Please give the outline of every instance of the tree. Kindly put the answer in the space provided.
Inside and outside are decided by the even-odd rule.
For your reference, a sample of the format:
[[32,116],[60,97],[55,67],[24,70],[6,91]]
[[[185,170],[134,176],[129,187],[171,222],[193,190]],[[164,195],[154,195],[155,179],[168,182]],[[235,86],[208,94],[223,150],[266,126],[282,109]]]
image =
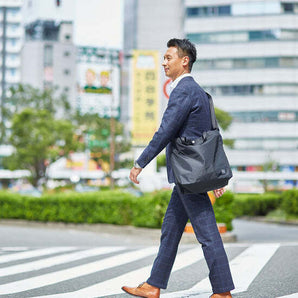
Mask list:
[[12,156],[6,158],[5,163],[11,170],[19,168],[31,170],[32,176],[32,183],[36,186],[39,179],[45,176],[47,164],[54,161],[60,157],[68,154],[71,150],[75,150],[77,145],[74,138],[74,133],[75,129],[71,122],[64,120],[56,120],[52,114],[46,110],[39,110],[30,108],[26,108],[21,112],[14,115],[12,119],[11,134],[9,140],[15,148],[15,151]]
[[41,90],[30,85],[26,84],[19,84],[15,87],[11,87],[7,93],[7,95],[3,109],[3,118],[1,132],[1,142],[8,142],[7,135],[7,130],[4,124],[10,124],[14,115],[20,112],[26,108],[30,108],[38,110],[47,110],[50,114],[54,115],[58,112],[63,113],[63,117],[66,118],[71,119],[70,109],[70,105],[65,94],[56,95],[57,88],[49,88]]
[[59,110],[66,111],[70,111],[70,105],[68,101],[67,97],[63,92],[59,95],[55,94],[58,88],[53,88],[39,89],[27,84],[20,84],[15,87],[10,88],[9,91],[10,96],[8,97],[7,114],[9,117],[25,108],[32,108],[38,110],[46,110],[50,113],[54,115]]
[[[272,172],[277,171],[278,167],[279,167],[277,162],[276,162],[269,157],[267,161],[262,165],[262,168],[263,172]],[[260,180],[260,181],[262,185],[264,192],[266,192],[268,191],[269,181],[266,179],[265,179]]]
[[[109,164],[110,152],[110,119],[106,118],[102,118],[95,114],[85,114],[83,115],[77,114],[75,118],[77,125],[81,130],[82,135],[85,137],[85,146],[91,150],[91,157],[102,166],[104,164]],[[122,152],[126,152],[130,150],[131,146],[130,142],[125,139],[124,134],[124,128],[123,124],[116,120],[115,129],[115,153],[116,157]],[[120,163],[116,158],[115,169],[121,167]],[[109,171],[105,168],[104,170]]]
[[[215,114],[219,125],[222,129],[223,130],[227,130],[228,128],[231,124],[233,119],[231,115],[227,112],[215,107]],[[232,139],[224,139],[223,141],[226,146],[232,148],[233,148],[234,144],[234,140]]]

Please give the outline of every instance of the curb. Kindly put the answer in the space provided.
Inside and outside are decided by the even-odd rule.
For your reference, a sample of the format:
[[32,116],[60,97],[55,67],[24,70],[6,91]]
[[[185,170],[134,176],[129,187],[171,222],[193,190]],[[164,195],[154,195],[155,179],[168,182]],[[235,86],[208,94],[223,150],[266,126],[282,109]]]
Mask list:
[[[98,233],[108,235],[119,236],[127,238],[131,238],[132,242],[136,239],[145,238],[149,242],[153,244],[159,244],[161,233],[161,229],[155,229],[145,228],[130,226],[121,226],[109,224],[76,224],[72,223],[52,222],[41,222],[21,220],[10,219],[0,220],[0,225],[15,226],[25,228],[31,228],[60,229],[71,230],[84,231]],[[197,244],[198,242],[194,234],[190,233],[183,233],[180,244]],[[222,239],[224,243],[236,242],[237,239],[235,235],[230,232],[225,233],[221,234]]]
[[245,220],[249,221],[253,221],[265,223],[272,224],[288,225],[293,226],[298,226],[298,220],[289,220],[275,219],[271,219],[264,216],[242,216],[239,218]]

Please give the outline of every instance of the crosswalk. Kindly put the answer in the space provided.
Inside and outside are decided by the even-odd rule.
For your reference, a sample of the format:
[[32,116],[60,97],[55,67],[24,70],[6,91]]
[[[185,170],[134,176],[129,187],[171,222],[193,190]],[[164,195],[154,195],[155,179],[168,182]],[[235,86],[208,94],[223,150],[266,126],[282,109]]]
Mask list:
[[[150,273],[152,263],[159,247],[154,246],[146,247],[136,247],[114,246],[92,248],[76,247],[51,247],[41,248],[19,247],[0,247],[0,297],[10,298],[29,297],[58,298],[127,297],[121,290],[122,285],[135,285],[147,279]],[[287,249],[298,251],[298,243],[281,244],[277,243],[266,244],[226,244],[226,250],[230,260],[230,266],[236,288],[233,292],[235,297],[251,297],[249,293],[250,286],[263,276],[261,272],[273,264],[280,266],[279,254]],[[161,298],[195,297],[200,298],[210,297],[211,289],[208,277],[208,272],[201,248],[196,245],[184,245],[179,251],[172,272],[173,280],[166,291],[162,291]],[[298,297],[298,270],[297,268],[296,283],[286,296],[282,293],[271,297],[286,297],[290,298]],[[283,275],[275,277],[282,281]]]

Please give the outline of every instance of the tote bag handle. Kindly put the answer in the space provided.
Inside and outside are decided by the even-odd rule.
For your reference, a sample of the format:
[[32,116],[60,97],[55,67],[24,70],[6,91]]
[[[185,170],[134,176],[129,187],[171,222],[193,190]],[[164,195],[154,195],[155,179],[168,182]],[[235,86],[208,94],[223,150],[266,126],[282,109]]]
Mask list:
[[218,129],[219,131],[219,127],[216,119],[214,106],[213,101],[211,95],[206,92],[205,92],[207,95],[209,100],[210,108],[211,118],[212,124],[212,128],[213,130]]

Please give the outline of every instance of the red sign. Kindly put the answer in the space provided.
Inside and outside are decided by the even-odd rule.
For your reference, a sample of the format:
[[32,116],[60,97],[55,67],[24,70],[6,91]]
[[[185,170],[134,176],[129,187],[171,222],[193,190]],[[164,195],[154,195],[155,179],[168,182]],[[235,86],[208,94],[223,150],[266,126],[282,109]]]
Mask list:
[[170,79],[166,80],[166,81],[163,86],[163,92],[167,99],[169,99],[169,92],[168,88],[169,90],[169,85],[172,81],[173,80]]

